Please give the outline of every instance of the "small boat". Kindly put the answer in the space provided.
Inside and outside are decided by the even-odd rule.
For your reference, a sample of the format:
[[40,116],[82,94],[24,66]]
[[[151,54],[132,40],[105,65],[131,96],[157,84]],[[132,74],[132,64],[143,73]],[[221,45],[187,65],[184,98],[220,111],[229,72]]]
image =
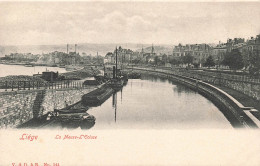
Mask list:
[[58,116],[59,120],[64,121],[81,121],[85,120],[88,121],[93,122],[97,119],[94,116],[87,113],[78,113],[74,114],[62,114]]
[[105,102],[112,94],[114,92],[112,88],[108,87],[107,85],[103,85],[102,87],[95,90],[89,93],[82,96],[82,101],[83,105],[88,106],[98,106]]
[[56,119],[54,120],[59,120],[63,122],[75,122],[75,121],[79,122],[84,120],[87,121],[91,122],[95,122],[96,118],[92,115],[91,115],[86,112],[79,111],[75,113],[76,112],[71,113],[70,111],[65,111],[65,112],[58,110],[56,110],[52,112],[49,112],[47,116],[47,120]]
[[26,67],[34,67],[34,65],[30,63],[26,63],[25,66]]
[[89,109],[87,108],[73,109],[74,108],[70,109],[54,109],[54,113],[59,114],[67,114],[82,113],[87,113],[85,112]]

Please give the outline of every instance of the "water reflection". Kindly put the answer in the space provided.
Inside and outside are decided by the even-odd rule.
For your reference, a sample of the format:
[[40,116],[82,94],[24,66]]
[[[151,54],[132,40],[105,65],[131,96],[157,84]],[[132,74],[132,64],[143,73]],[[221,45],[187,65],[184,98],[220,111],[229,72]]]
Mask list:
[[113,98],[112,103],[112,107],[114,108],[115,112],[115,123],[116,121],[116,117],[117,103],[117,93],[114,93],[112,97]]
[[[156,129],[185,128],[231,128],[230,124],[216,106],[204,97],[192,90],[186,87],[161,78],[150,76],[142,76],[142,79],[128,81],[128,85],[119,92],[116,93],[99,107],[94,107],[89,109],[88,112],[96,117],[96,125],[92,128],[101,129],[121,128],[126,129],[132,128],[139,129],[147,129],[152,128]],[[118,99],[121,101],[118,103]]]
[[[43,127],[54,128],[65,128],[72,129],[76,128],[87,129],[93,128],[94,129],[142,129],[170,129],[174,128],[181,129],[215,128],[232,128],[229,122],[217,107],[207,99],[196,92],[184,86],[175,83],[169,80],[151,76],[142,76],[142,79],[129,79],[128,84],[118,91],[112,94],[102,105],[95,107],[90,107],[87,113],[94,116],[97,120],[93,122],[85,121],[69,122],[71,121],[53,121]],[[77,108],[84,107],[80,102]]]

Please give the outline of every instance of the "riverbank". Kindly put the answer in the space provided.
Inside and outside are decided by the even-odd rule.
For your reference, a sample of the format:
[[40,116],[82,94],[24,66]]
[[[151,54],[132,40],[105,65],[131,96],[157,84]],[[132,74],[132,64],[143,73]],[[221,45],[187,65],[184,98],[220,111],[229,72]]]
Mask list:
[[255,112],[251,111],[251,112],[259,121],[260,119],[260,102],[246,95],[235,90],[231,89],[227,87],[215,85],[213,85],[219,88],[224,91],[230,95],[246,107],[252,107],[257,110],[259,111],[253,111]]

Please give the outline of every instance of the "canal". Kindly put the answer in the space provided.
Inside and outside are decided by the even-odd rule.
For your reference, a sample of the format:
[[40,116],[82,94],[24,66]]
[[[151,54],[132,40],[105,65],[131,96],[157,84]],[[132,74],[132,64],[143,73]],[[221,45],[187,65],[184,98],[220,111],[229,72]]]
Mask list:
[[168,129],[191,129],[214,128],[218,129],[222,128],[232,128],[232,126],[217,107],[210,101],[198,93],[182,85],[177,84],[165,79],[152,76],[142,76],[142,79],[130,79],[127,84],[123,89],[112,96],[99,107],[93,107],[88,110],[88,113],[96,117],[96,122],[92,129]]

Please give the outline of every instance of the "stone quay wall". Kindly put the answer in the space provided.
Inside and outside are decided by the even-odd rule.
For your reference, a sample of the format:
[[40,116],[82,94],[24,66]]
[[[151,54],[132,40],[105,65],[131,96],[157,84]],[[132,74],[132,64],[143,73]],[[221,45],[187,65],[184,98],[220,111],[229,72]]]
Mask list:
[[17,92],[1,92],[0,95],[0,128],[14,127],[23,123],[33,118],[33,104],[37,94],[37,91],[24,92],[20,91],[19,92],[15,91]]
[[180,71],[182,74],[190,77],[202,80],[206,82],[227,87],[238,91],[242,93],[259,101],[260,101],[260,81],[257,79],[251,79],[245,76],[235,76],[228,74],[220,73],[216,73],[204,71],[194,71],[190,70],[192,71]]
[[[94,86],[90,87],[80,87],[60,89],[39,89],[35,90],[15,91],[0,92],[0,128],[14,128],[28,121],[33,118],[36,118],[47,113],[47,112],[52,111],[55,109],[60,109],[80,101],[83,94],[88,93],[97,88]],[[42,99],[36,98],[38,94],[44,92],[44,95],[42,95]],[[39,105],[39,109],[35,106],[36,100],[40,100]],[[35,113],[35,109],[40,112]]]
[[191,76],[184,76],[180,73],[173,73],[169,71],[165,70],[158,70],[143,68],[135,68],[134,70],[144,73],[149,74],[155,75],[161,77],[167,78],[172,80],[185,85],[197,91],[208,98],[209,99],[220,108],[220,110],[229,121],[233,127],[238,128],[244,127],[247,128],[257,128],[256,124],[244,113],[244,109],[248,109],[245,107],[230,95],[218,88],[208,83],[202,81],[198,79],[191,78]]
[[48,113],[46,112],[52,111],[55,109],[60,109],[64,108],[69,105],[71,105],[75,103],[80,101],[82,96],[85,94],[90,92],[94,90],[96,87],[92,86],[94,87],[80,88],[69,89],[63,90],[59,89],[55,90],[47,90],[46,93],[44,100],[40,111],[42,112],[38,115],[42,115]]

